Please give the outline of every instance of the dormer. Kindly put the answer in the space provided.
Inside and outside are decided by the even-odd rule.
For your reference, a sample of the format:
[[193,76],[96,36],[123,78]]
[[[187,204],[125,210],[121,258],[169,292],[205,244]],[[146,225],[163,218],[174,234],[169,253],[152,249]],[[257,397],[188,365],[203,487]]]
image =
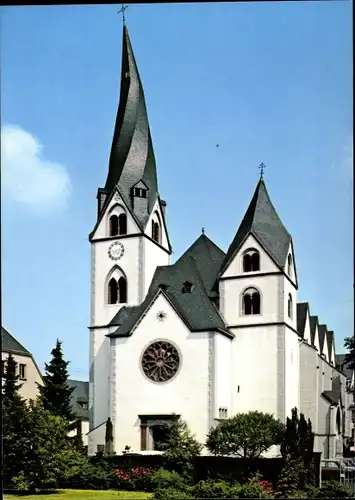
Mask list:
[[327,326],[325,325],[319,325],[318,329],[318,333],[319,343],[320,353],[323,359],[327,361],[329,361],[327,341],[326,342],[327,334]]
[[148,213],[148,200],[149,190],[146,184],[141,180],[133,186],[131,190],[132,204],[134,212],[142,217]]
[[328,362],[333,366],[335,366],[335,356],[334,337],[334,332],[332,331],[327,331],[326,334],[326,345],[328,358]]
[[310,325],[311,343],[317,350],[320,356],[320,353],[321,355],[319,340],[319,335],[318,328],[319,330],[318,316],[310,316]]
[[296,313],[297,315],[297,330],[299,335],[304,341],[310,345],[312,345],[311,336],[310,314],[308,301],[301,303],[297,303]]

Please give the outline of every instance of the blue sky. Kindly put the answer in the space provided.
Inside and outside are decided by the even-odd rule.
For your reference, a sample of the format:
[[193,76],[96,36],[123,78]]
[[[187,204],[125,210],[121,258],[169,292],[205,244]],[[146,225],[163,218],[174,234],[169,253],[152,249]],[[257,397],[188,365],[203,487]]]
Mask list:
[[[199,236],[203,225],[208,236],[226,251],[242,218],[259,179],[258,163],[266,163],[265,181],[278,213],[293,237],[299,282],[298,301],[310,301],[311,312],[335,331],[338,351],[342,351],[343,338],[353,333],[353,310],[352,119],[352,21],[350,1],[327,2],[227,3],[132,5],[126,12],[128,27],[144,87],[158,168],[161,197],[167,200],[168,225],[175,259]],[[95,224],[97,188],[105,182],[119,90],[121,58],[122,22],[115,5],[87,6],[9,7],[1,10],[2,77],[1,82],[3,169],[2,179],[3,213],[2,221],[3,323],[34,355],[42,368],[58,336],[62,341],[72,378],[88,379],[90,280],[90,250],[87,236]]]

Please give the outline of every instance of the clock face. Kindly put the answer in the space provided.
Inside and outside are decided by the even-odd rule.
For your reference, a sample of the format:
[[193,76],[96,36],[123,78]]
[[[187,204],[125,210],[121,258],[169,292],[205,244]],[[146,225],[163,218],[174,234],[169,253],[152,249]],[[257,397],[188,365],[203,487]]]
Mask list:
[[120,242],[114,242],[109,246],[108,253],[109,257],[113,260],[119,260],[122,256],[124,252],[124,247],[122,243]]

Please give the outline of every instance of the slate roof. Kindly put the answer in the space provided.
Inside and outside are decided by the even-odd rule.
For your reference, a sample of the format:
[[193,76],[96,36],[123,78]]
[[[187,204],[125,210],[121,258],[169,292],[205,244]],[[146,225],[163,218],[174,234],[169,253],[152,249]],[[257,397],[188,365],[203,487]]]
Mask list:
[[15,354],[26,356],[31,356],[31,353],[17,340],[3,327],[1,327],[1,329],[2,351]]
[[331,404],[332,405],[337,405],[339,401],[340,397],[340,391],[334,390],[330,390],[326,391],[323,391],[322,393],[323,397],[328,400]]
[[304,337],[305,325],[306,324],[307,312],[309,309],[309,304],[306,302],[302,303],[297,303],[297,330],[299,334],[302,338]]
[[107,194],[111,193],[117,184],[126,203],[132,210],[131,188],[140,181],[144,182],[148,189],[148,211],[135,211],[138,221],[143,229],[146,225],[150,213],[158,196],[158,184],[155,160],[143,88],[126,25],[123,30],[120,100],[117,114],[109,163],[109,170],[105,186],[101,191]]
[[332,360],[332,354],[333,349],[332,349],[334,342],[334,332],[332,331],[326,331],[326,337],[328,352],[328,358],[331,362]]
[[88,407],[86,409],[82,407],[80,403],[86,403],[88,406],[89,399],[89,382],[85,381],[80,381],[68,379],[68,385],[75,388],[71,395],[71,399],[72,411],[76,418],[87,419],[89,418],[89,412]]
[[318,324],[318,316],[310,316],[310,324],[311,342],[313,346],[314,344],[315,338],[316,328]]
[[[206,235],[202,234],[194,243],[172,266],[161,266],[156,269],[154,276],[146,297],[140,306],[122,308],[112,320],[109,326],[119,326],[116,332],[108,335],[110,337],[125,336],[129,335],[134,326],[153,300],[159,291],[164,294],[188,326],[191,331],[219,330],[233,339],[234,334],[228,330],[222,317],[211,299],[216,295],[214,287],[217,275],[225,255]],[[185,282],[190,282],[193,286],[191,293],[183,293],[182,289]]]
[[249,233],[253,234],[260,242],[281,269],[285,267],[290,245],[292,238],[281,221],[272,203],[267,191],[264,181],[260,179],[248,208],[235,236],[227,252],[221,271],[223,272]]

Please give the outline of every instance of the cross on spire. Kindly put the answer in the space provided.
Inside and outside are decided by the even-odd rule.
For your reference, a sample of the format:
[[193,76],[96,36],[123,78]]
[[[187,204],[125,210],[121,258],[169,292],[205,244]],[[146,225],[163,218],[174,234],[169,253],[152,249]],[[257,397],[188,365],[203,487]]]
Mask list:
[[117,13],[122,14],[123,22],[124,25],[125,23],[125,11],[129,6],[124,4],[120,4],[122,5],[120,9]]
[[264,163],[263,162],[261,163],[260,164],[258,168],[260,169],[260,179],[263,179],[264,170],[266,167]]

